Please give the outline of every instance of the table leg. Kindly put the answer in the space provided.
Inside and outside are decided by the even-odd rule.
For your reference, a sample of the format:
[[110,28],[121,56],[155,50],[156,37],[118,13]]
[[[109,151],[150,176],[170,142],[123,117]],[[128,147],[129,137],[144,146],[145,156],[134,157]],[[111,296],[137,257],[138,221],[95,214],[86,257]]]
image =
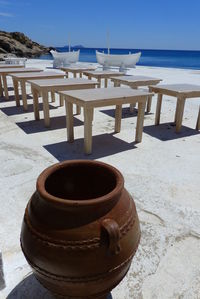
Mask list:
[[66,73],[66,78],[70,77],[69,76],[69,73],[67,71]]
[[81,107],[78,105],[76,105],[76,114],[79,115],[81,114]]
[[45,90],[43,90],[42,93],[43,107],[44,119],[45,127],[49,127],[50,125],[49,109],[48,96],[48,92]]
[[73,104],[69,102],[66,101],[66,106],[65,104],[66,110],[66,118],[67,134],[67,141],[69,142],[73,142],[74,140],[74,136],[73,119]]
[[148,96],[147,107],[147,112],[148,114],[151,110],[152,98],[152,97],[153,96]]
[[18,81],[13,78],[13,83],[15,96],[16,106],[20,106],[19,90],[18,85]]
[[86,108],[84,106],[84,150],[86,154],[91,154],[92,150],[92,128],[93,112],[93,108],[90,107]]
[[105,82],[104,87],[107,88],[108,84],[108,78],[105,78]]
[[80,78],[82,78],[82,72],[80,72]]
[[196,130],[200,130],[200,108],[199,106],[199,111],[196,125]]
[[98,83],[98,88],[101,88],[101,78],[100,77],[97,79]]
[[[136,108],[136,103],[132,103],[131,105],[130,103],[130,112],[133,113],[134,111],[135,106]],[[139,89],[136,87],[130,87],[133,89]]]
[[3,91],[2,82],[2,76],[0,76],[0,97],[4,96],[3,95]]
[[130,112],[133,113],[134,111],[134,109],[136,106],[135,102],[134,104],[130,104]]
[[177,97],[176,107],[174,119],[174,123],[176,124],[177,118],[177,114],[179,102]]
[[74,78],[78,77],[77,76],[77,73],[75,71],[73,74]]
[[183,98],[178,98],[177,101],[179,101],[177,112],[176,121],[176,132],[178,133],[180,130],[181,129],[183,116],[185,103],[185,99]]
[[160,121],[160,117],[162,102],[162,96],[163,96],[162,94],[158,94],[157,102],[156,111],[155,121],[155,125],[159,125]]
[[26,89],[26,85],[24,84],[26,84],[23,80],[20,82],[21,86],[22,99],[23,103],[23,108],[26,112],[28,109],[27,102]]
[[51,98],[52,102],[55,102],[55,92],[51,91]]
[[7,84],[7,80],[6,75],[2,75],[3,86],[5,97],[8,101],[9,98],[8,89]]
[[115,81],[114,83],[114,87],[120,87],[120,83],[119,83]]
[[121,129],[121,125],[122,109],[122,105],[116,105],[115,116],[115,132],[118,133],[119,133]]
[[39,95],[37,90],[32,87],[33,103],[34,114],[35,120],[39,120],[40,119],[39,110],[39,106],[38,97]]
[[60,106],[63,106],[64,104],[64,96],[60,94],[59,96]]
[[136,133],[135,142],[136,142],[140,143],[142,140],[143,126],[144,122],[144,118],[146,103],[146,101],[142,101],[144,102],[139,102],[138,105],[138,113],[137,118]]

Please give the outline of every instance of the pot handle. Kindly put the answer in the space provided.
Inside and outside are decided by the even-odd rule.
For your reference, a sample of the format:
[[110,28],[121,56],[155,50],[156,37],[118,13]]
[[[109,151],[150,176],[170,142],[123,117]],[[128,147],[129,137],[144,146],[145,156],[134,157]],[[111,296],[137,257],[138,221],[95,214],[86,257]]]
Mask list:
[[120,242],[119,244],[120,238],[120,232],[118,224],[114,220],[110,219],[104,219],[101,224],[104,229],[105,229],[108,234],[109,238],[109,245],[108,247],[111,254],[115,255],[119,253],[120,251]]

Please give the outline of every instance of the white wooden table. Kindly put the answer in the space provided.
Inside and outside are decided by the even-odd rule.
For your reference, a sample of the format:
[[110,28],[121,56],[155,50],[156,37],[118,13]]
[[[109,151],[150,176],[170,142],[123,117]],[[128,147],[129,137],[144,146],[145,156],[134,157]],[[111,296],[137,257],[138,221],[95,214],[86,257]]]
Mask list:
[[[4,62],[0,63],[0,69],[3,68],[24,68],[24,66],[23,65],[9,64],[5,64],[5,60]],[[2,80],[0,75],[0,94],[1,92],[0,96],[2,96]]]
[[[85,89],[95,88],[97,84],[96,82],[87,79],[79,78],[71,78],[67,79],[56,79],[34,80],[30,80],[27,82],[31,84],[31,85],[33,96],[34,115],[36,120],[40,119],[38,103],[38,97],[40,93],[42,96],[43,103],[44,121],[46,127],[49,127],[50,125],[49,107],[48,100],[48,92],[54,92],[80,89],[80,90]],[[63,98],[61,94],[60,99],[60,104],[63,105]],[[78,105],[77,112],[79,115],[80,113],[80,108]]]
[[98,107],[102,107],[116,105],[115,118],[115,132],[120,132],[121,126],[122,109],[122,105],[125,104],[138,103],[138,111],[135,142],[142,142],[142,137],[144,117],[145,108],[146,102],[148,98],[151,94],[147,92],[125,88],[117,87],[113,87],[106,89],[100,89],[82,90],[59,92],[63,97],[66,103],[66,112],[67,134],[67,139],[70,143],[74,141],[73,116],[73,104],[76,104],[83,108],[84,112],[84,147],[86,155],[92,153],[92,130],[93,112],[94,108]]
[[[179,132],[181,128],[184,110],[185,103],[186,99],[200,97],[200,86],[196,85],[188,84],[165,84],[167,85],[150,86],[150,90],[158,94],[158,95],[155,120],[155,125],[159,125],[160,121],[160,116],[162,103],[162,99],[163,95],[166,95],[171,96],[177,99],[176,109],[175,116],[174,120],[176,124],[176,132]],[[196,125],[196,130],[200,130],[200,108],[199,108]]]
[[74,64],[76,65],[72,65],[67,67],[61,67],[60,69],[66,73],[66,77],[68,78],[69,74],[70,71],[72,73],[74,78],[78,77],[77,76],[78,73],[81,79],[84,71],[93,71],[98,67],[92,66],[85,66],[77,64]]
[[20,65],[20,64],[25,67],[25,66],[27,59],[28,58],[16,57],[6,57],[8,58],[4,58],[6,64],[13,64],[17,65],[16,64]]
[[0,63],[0,68],[24,68],[24,66],[23,65],[13,64],[8,64],[2,63],[1,65]]
[[[3,96],[3,92],[4,90],[5,98],[8,99],[9,99],[8,89],[7,84],[7,76],[10,76],[10,74],[17,73],[34,72],[38,72],[42,71],[41,69],[37,68],[21,68],[17,67],[11,68],[4,67],[6,68],[0,68],[0,76],[2,79],[2,81],[0,80],[0,96]],[[2,86],[3,83],[3,88]],[[2,85],[1,83],[2,82]]]
[[[143,76],[130,75],[132,76],[124,75],[126,76],[112,77],[110,78],[112,82],[113,82],[115,87],[119,87],[121,84],[126,85],[132,88],[133,89],[138,89],[138,87],[148,87],[151,85],[156,85],[162,81],[162,79],[155,78],[151,77]],[[152,96],[149,96],[147,104],[147,112],[150,112],[151,108]],[[131,107],[131,111],[133,108],[134,107]]]
[[[45,71],[41,72],[37,72],[29,73],[31,72],[25,73],[21,73],[11,74],[12,80],[13,78],[13,83],[15,94],[16,105],[19,106],[20,106],[19,92],[19,85],[20,83],[22,96],[23,106],[24,110],[27,111],[28,109],[27,101],[26,84],[29,81],[27,80],[42,79],[49,79],[64,78],[65,74],[63,73],[59,73],[51,71]],[[55,95],[52,91],[51,98],[52,96],[52,101],[55,101]]]
[[105,80],[104,87],[107,88],[108,83],[108,79],[112,77],[121,76],[125,74],[122,72],[108,71],[104,70],[106,71],[100,70],[101,71],[96,70],[98,71],[85,71],[82,73],[88,77],[88,79],[92,79],[93,78],[97,79],[97,80],[99,84],[98,86],[100,89],[101,85],[101,80],[103,79]]

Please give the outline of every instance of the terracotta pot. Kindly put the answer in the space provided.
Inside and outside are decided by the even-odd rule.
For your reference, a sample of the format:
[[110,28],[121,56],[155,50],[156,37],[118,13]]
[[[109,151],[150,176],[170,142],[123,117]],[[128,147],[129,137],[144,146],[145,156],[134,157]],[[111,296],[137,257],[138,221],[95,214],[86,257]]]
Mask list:
[[21,247],[28,262],[31,266],[36,277],[42,285],[58,296],[63,296],[64,298],[83,299],[106,298],[107,294],[122,280],[128,270],[139,243],[140,237],[140,231],[139,222],[134,202],[124,187],[123,175],[115,168],[102,162],[77,160],[55,164],[43,171],[38,178],[37,182],[36,191],[32,196],[27,206],[24,217],[21,234]]

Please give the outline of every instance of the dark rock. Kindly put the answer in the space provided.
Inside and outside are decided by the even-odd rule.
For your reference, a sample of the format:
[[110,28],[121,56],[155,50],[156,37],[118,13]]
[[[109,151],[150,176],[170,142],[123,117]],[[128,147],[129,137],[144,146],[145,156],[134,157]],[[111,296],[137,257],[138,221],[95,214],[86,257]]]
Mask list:
[[33,57],[37,57],[41,55],[49,52],[51,48],[41,45],[36,42],[35,42],[30,39],[25,35],[23,33],[17,32],[10,32],[0,31],[0,60],[8,56],[26,57],[30,58]]

